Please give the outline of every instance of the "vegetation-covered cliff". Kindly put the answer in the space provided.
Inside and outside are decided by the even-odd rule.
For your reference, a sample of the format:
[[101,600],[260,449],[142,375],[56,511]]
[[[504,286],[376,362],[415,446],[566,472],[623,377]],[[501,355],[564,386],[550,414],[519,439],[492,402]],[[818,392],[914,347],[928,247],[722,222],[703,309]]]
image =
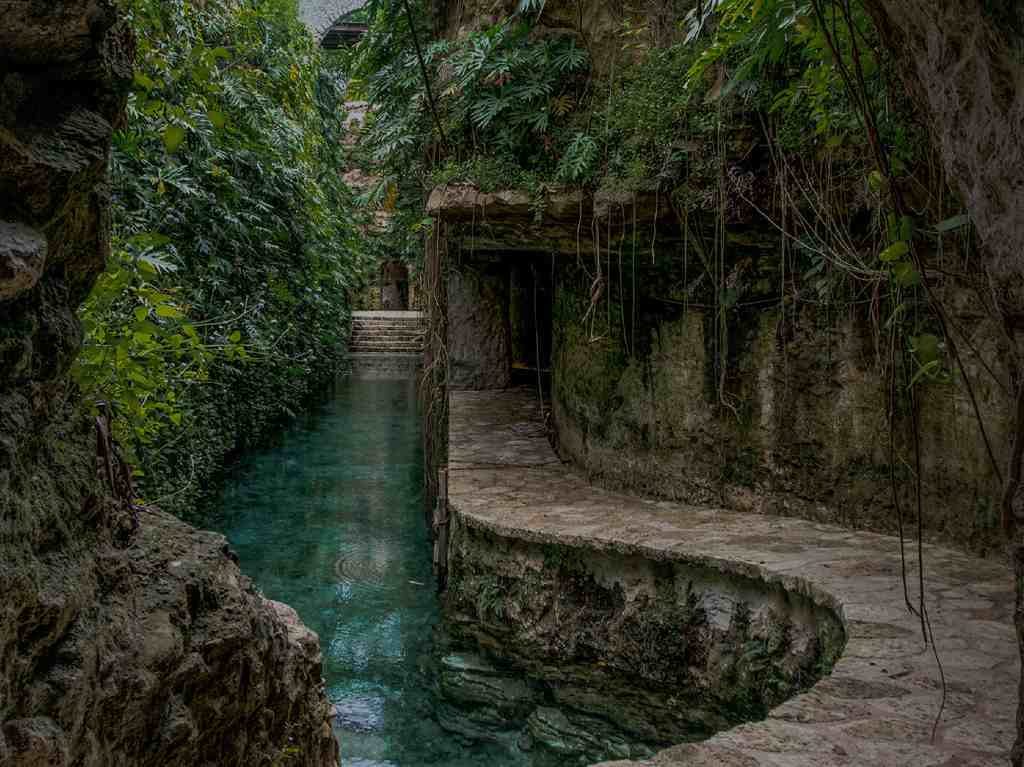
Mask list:
[[[160,331],[112,325],[133,355],[154,339],[169,341],[162,322],[181,319],[173,301],[157,298],[152,283],[160,269],[142,267],[153,250],[121,251],[111,260],[111,230],[115,217],[108,169],[112,136],[130,139],[133,123],[126,122],[125,105],[133,78],[136,40],[121,8],[102,0],[83,0],[56,4],[20,3],[6,7],[0,40],[0,594],[0,763],[14,767],[57,765],[337,764],[337,753],[323,693],[318,642],[288,607],[265,600],[241,574],[223,537],[195,531],[161,511],[137,505],[129,469],[112,437],[110,414],[126,401],[89,406],[71,379],[71,368],[82,347],[82,324],[77,311],[105,267],[132,271],[122,288],[131,322],[149,322]],[[158,180],[136,178],[137,193],[162,194]],[[164,167],[163,187],[186,175]],[[120,356],[102,369],[122,371]],[[176,133],[164,131],[168,151]]]

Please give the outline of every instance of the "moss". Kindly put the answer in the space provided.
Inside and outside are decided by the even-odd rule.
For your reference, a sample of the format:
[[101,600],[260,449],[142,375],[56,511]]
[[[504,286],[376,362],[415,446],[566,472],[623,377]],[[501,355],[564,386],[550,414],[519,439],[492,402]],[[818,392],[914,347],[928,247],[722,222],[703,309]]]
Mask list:
[[[568,699],[586,716],[612,716],[636,742],[659,745],[703,738],[737,722],[759,718],[787,697],[813,683],[837,658],[845,640],[839,620],[823,607],[806,611],[802,596],[767,594],[776,588],[742,578],[708,574],[681,563],[648,561],[637,557],[548,544],[528,544],[457,526],[453,530],[452,566],[445,606],[448,630],[457,646],[487,655],[503,666],[527,675],[563,705]],[[710,620],[705,604],[733,605],[727,631]],[[791,605],[802,622],[797,626],[787,609],[777,614],[777,604]],[[758,618],[754,621],[748,599],[758,600]],[[501,611],[493,607],[500,594]]]

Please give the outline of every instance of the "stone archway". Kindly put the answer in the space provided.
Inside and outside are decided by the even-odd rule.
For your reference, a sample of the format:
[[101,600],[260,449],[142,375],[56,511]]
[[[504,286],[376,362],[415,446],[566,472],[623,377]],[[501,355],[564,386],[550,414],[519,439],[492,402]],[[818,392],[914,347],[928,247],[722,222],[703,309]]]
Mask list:
[[366,5],[366,0],[300,0],[299,5],[300,16],[302,20],[311,30],[319,43],[330,28],[339,18]]

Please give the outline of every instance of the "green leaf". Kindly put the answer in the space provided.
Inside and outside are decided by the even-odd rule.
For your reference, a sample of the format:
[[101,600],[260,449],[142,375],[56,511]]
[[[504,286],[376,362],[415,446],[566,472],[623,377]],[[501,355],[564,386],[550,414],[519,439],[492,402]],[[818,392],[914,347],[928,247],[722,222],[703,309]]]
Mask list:
[[938,233],[944,233],[962,228],[970,223],[970,218],[968,214],[962,214],[944,220],[935,226]]
[[169,153],[175,153],[183,142],[186,136],[186,131],[183,127],[176,125],[170,125],[164,130],[163,137],[163,141],[166,148]]
[[882,252],[879,257],[882,262],[893,262],[899,260],[909,252],[909,247],[907,242],[901,240],[891,245]]
[[140,88],[149,91],[156,87],[156,83],[152,79],[142,72],[136,71],[133,78],[134,84]]
[[222,111],[216,110],[209,110],[207,115],[212,125],[217,129],[223,129],[226,124],[226,116]]
[[892,266],[892,274],[897,283],[902,287],[912,287],[920,284],[920,275],[914,265],[908,262],[898,262]]
[[172,305],[166,304],[162,304],[156,307],[155,312],[158,317],[172,319],[179,319],[184,317],[184,313]]
[[920,363],[924,365],[939,359],[940,353],[940,339],[933,334],[921,334],[911,338],[911,346]]
[[134,310],[134,315],[137,321],[141,322],[146,320],[148,316],[149,312],[147,307],[139,307]]
[[228,340],[232,343],[236,344],[240,342],[241,338],[241,334],[238,330],[229,335]]
[[909,385],[912,386],[916,384],[922,377],[931,376],[939,372],[941,368],[941,362],[938,360],[933,360],[921,366],[911,380]]
[[170,243],[170,238],[165,235],[155,232],[142,232],[131,237],[127,240],[127,244],[142,249],[148,249],[161,247]]

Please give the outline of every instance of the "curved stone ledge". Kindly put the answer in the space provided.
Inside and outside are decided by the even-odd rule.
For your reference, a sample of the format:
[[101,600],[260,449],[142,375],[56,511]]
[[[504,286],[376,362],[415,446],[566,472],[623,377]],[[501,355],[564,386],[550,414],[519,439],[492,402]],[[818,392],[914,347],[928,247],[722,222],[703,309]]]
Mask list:
[[[450,459],[450,503],[458,524],[514,540],[562,545],[688,563],[781,586],[835,612],[846,628],[847,644],[831,675],[771,711],[766,719],[725,730],[703,742],[670,748],[643,762],[607,762],[621,767],[725,765],[739,767],[772,766],[869,765],[873,767],[1006,764],[1014,736],[1019,664],[1014,640],[1012,576],[1007,568],[938,547],[924,546],[926,592],[932,635],[945,674],[947,695],[943,713],[932,735],[942,698],[940,675],[931,647],[923,643],[921,621],[908,611],[903,592],[898,541],[892,538],[793,519],[736,513],[647,500],[594,488],[563,466],[548,446],[535,399],[525,392],[451,394]],[[916,603],[916,546],[909,546],[907,569],[911,601]]]

